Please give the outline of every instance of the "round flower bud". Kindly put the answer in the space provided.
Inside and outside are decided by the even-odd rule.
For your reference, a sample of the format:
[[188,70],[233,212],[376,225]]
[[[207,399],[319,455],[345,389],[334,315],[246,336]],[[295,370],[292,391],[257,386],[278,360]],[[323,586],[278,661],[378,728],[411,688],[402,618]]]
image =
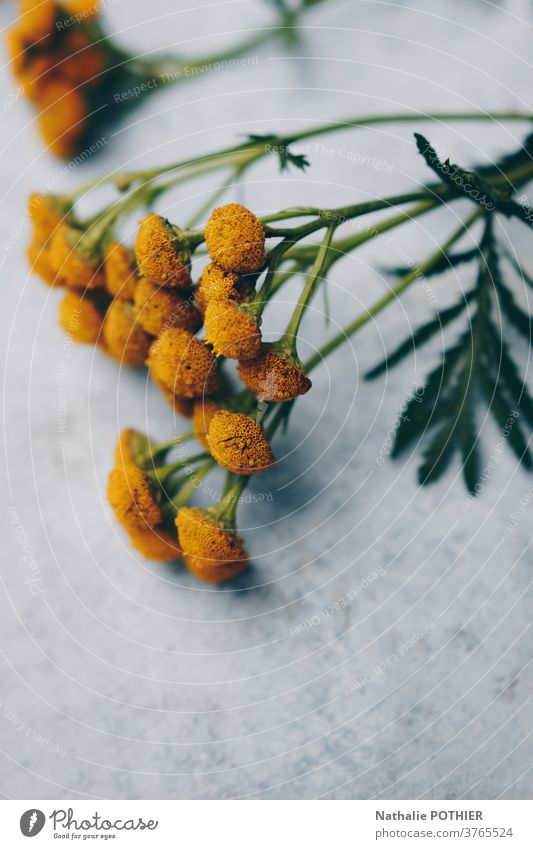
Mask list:
[[127,246],[115,241],[109,244],[104,253],[104,274],[107,291],[116,298],[129,301],[133,300],[137,281],[133,253]]
[[168,562],[177,560],[182,558],[182,553],[177,541],[177,538],[171,534],[162,526],[158,526],[154,528],[134,528],[130,530],[129,539],[133,547],[145,558],[162,562]]
[[227,301],[213,300],[208,303],[204,319],[205,323],[206,341],[211,344],[216,355],[236,359],[252,359],[259,354],[261,347],[261,333],[256,320],[241,307],[233,301]]
[[107,497],[119,523],[129,530],[133,528],[142,530],[148,527],[153,528],[163,523],[163,517],[160,509],[153,495],[145,474],[137,465],[130,463],[117,463],[110,473],[108,478]]
[[108,309],[104,320],[102,333],[104,348],[113,358],[126,365],[144,365],[150,346],[150,338],[137,324],[132,306],[126,301],[114,300]]
[[189,269],[183,253],[180,249],[179,238],[175,233],[168,221],[155,213],[151,213],[143,219],[137,232],[135,242],[135,253],[141,275],[147,277],[155,282],[168,287],[184,288],[192,285]]
[[251,390],[261,400],[272,402],[285,402],[307,393],[313,384],[298,365],[286,357],[265,346],[264,345],[258,357],[251,360],[241,360],[237,368],[239,376],[247,388]]
[[241,273],[248,272],[255,272],[261,269],[265,261],[265,237],[262,225],[252,212],[240,204],[231,203],[213,210],[205,229],[205,241],[211,259],[226,271]]
[[241,413],[236,413],[225,410],[220,410],[211,417],[207,433],[207,439],[210,452],[219,465],[231,472],[240,475],[248,475],[260,473],[269,468],[276,462],[269,444],[261,427],[252,418]]
[[238,302],[246,301],[252,292],[252,287],[246,282],[246,278],[242,278],[232,272],[227,272],[214,263],[210,263],[204,270],[195,293],[195,299],[198,307],[203,314],[210,300],[232,300]]
[[241,573],[250,562],[242,541],[233,530],[226,528],[206,511],[200,508],[184,508],[179,509],[176,519],[180,546],[183,552],[183,559],[189,571],[199,579],[216,584],[230,579]]
[[145,331],[156,337],[167,327],[178,327],[194,333],[198,330],[202,323],[200,314],[194,305],[188,300],[178,294],[174,290],[162,287],[145,278],[141,278],[135,291],[134,302],[134,307],[139,322]]
[[103,321],[103,315],[93,302],[86,297],[82,297],[73,291],[68,291],[60,302],[59,315],[59,323],[71,338],[78,343],[94,344],[98,341]]
[[194,403],[192,422],[193,433],[202,446],[209,450],[209,445],[207,439],[207,433],[211,419],[220,409],[219,405],[215,401],[208,399],[198,400]]
[[205,394],[212,394],[216,391],[218,382],[214,357],[204,344],[189,332],[178,328],[166,328],[151,345],[148,358],[150,370],[156,383],[183,398],[201,397]]
[[50,258],[57,275],[59,285],[64,285],[70,288],[81,290],[99,288],[103,283],[103,275],[98,267],[87,262],[75,249],[76,240],[82,235],[63,223],[55,230],[50,243]]

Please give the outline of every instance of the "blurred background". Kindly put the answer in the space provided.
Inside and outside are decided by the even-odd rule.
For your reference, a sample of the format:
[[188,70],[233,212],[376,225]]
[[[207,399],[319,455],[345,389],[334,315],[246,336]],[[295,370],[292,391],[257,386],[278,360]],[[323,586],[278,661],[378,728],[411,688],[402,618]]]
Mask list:
[[[274,443],[278,466],[251,486],[239,522],[253,556],[254,567],[231,586],[202,586],[180,566],[147,562],[133,552],[112,518],[103,496],[118,429],[133,425],[163,439],[186,429],[144,374],[120,368],[93,348],[72,345],[57,325],[58,294],[28,275],[26,196],[33,191],[63,192],[104,172],[155,166],[239,142],[246,133],[282,132],[324,121],[394,111],[532,111],[530,2],[326,0],[306,17],[297,46],[266,46],[233,69],[190,79],[187,85],[158,92],[107,134],[103,151],[79,165],[54,159],[42,149],[31,107],[19,96],[2,52],[0,256],[2,279],[4,485],[2,489],[2,613],[0,737],[0,793],[7,798],[528,798],[531,793],[531,508],[533,480],[508,451],[498,452],[499,431],[489,418],[482,423],[484,462],[496,455],[476,500],[466,494],[457,461],[440,483],[421,490],[416,481],[417,456],[394,462],[387,455],[387,439],[410,388],[438,361],[442,338],[377,382],[363,382],[362,375],[435,310],[425,290],[415,286],[313,374],[313,390],[295,406],[290,431]],[[416,128],[461,165],[489,161],[515,149],[527,132],[526,124],[441,124],[348,130],[306,144],[309,170],[281,172],[273,158],[262,163],[227,194],[261,215],[291,205],[337,206],[413,189],[431,176],[413,143]],[[207,3],[108,0],[103,11],[106,26],[131,51],[170,50],[193,56],[220,48],[272,19],[273,8],[260,0]],[[393,241],[379,240],[336,266],[330,282],[331,324],[327,328],[320,296],[304,322],[302,356],[386,291],[384,268],[429,254],[456,225],[460,204],[399,229]],[[214,185],[207,179],[165,196],[158,209],[178,224],[200,205]],[[472,277],[459,269],[434,281],[437,307],[453,302]],[[527,266],[532,267],[530,234],[519,224],[505,223],[506,234]],[[267,339],[283,330],[288,307],[282,300],[265,323]],[[14,1],[0,5],[0,26],[5,30],[17,14]],[[136,223],[133,218],[122,234],[131,241]],[[292,303],[299,283],[282,293]]]

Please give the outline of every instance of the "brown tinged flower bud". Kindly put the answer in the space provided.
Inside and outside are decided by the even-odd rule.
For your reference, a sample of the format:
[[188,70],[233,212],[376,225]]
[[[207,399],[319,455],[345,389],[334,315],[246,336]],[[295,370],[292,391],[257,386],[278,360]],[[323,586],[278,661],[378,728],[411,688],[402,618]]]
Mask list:
[[201,341],[187,331],[179,328],[166,328],[151,345],[148,358],[148,363],[155,382],[182,398],[192,398],[212,394],[217,390],[218,381],[215,360],[212,354]]
[[136,272],[133,253],[127,246],[115,241],[109,244],[105,250],[103,267],[106,287],[108,292],[118,299],[132,301],[134,296],[138,278]]
[[103,314],[88,296],[80,296],[77,292],[69,291],[64,295],[59,308],[59,323],[72,339],[79,343],[94,344],[98,341],[103,321]]
[[241,360],[238,365],[237,370],[240,377],[246,387],[262,400],[272,402],[285,402],[293,399],[308,392],[312,385],[310,379],[305,375],[300,366],[288,357],[282,355],[269,346],[263,346],[258,357],[250,360]]
[[162,287],[145,278],[141,278],[135,290],[134,307],[139,322],[145,331],[154,336],[159,336],[165,327],[178,327],[194,333],[198,330],[202,323],[201,317],[199,312],[191,301],[177,294],[175,290]]
[[97,260],[93,263],[86,260],[81,254],[76,251],[75,245],[82,235],[81,232],[63,223],[53,233],[50,243],[50,259],[57,276],[59,285],[64,285],[69,288],[85,290],[97,288],[103,285],[104,279]]
[[196,401],[195,400],[192,418],[192,426],[194,435],[203,447],[209,450],[209,446],[207,438],[207,433],[212,417],[220,410],[220,406],[214,401],[210,399],[201,399]]
[[145,277],[164,286],[179,288],[184,288],[192,285],[188,264],[188,255],[180,245],[180,234],[166,219],[152,212],[142,220],[135,239],[135,252],[140,272]]
[[240,475],[258,474],[273,466],[275,459],[261,426],[250,417],[241,413],[236,413],[225,410],[220,410],[211,417],[207,433],[207,441],[210,452],[219,465],[231,472]]
[[210,300],[232,300],[239,303],[247,300],[253,292],[252,286],[247,282],[246,278],[241,278],[237,273],[227,272],[215,263],[211,263],[203,271],[194,296],[198,307],[203,314]]
[[85,84],[94,85],[98,82],[98,76],[106,69],[106,59],[104,51],[94,44],[90,36],[82,30],[75,29],[64,34],[64,48],[67,56],[57,64],[56,71],[74,86],[80,86]]
[[117,519],[127,530],[153,528],[163,523],[163,516],[151,490],[147,477],[136,464],[118,462],[109,474],[107,492],[107,497]]
[[207,511],[200,508],[191,508],[183,507],[177,512],[176,521],[180,546],[183,552],[183,558],[186,566],[191,573],[201,580],[216,584],[230,579],[241,573],[250,562],[242,541],[233,529],[226,527]]
[[206,341],[211,344],[216,355],[236,359],[252,359],[259,354],[261,347],[261,332],[258,324],[253,316],[246,312],[246,308],[232,301],[213,300],[208,303],[204,319],[205,323]]
[[231,203],[213,210],[205,228],[205,240],[207,248],[212,260],[226,271],[240,273],[255,272],[261,269],[265,261],[265,237],[262,224],[252,212],[242,205],[235,203]]
[[131,305],[127,302],[119,300],[114,300],[108,309],[104,320],[102,333],[104,350],[113,358],[126,365],[144,365],[149,350],[151,339],[136,322],[136,318]]

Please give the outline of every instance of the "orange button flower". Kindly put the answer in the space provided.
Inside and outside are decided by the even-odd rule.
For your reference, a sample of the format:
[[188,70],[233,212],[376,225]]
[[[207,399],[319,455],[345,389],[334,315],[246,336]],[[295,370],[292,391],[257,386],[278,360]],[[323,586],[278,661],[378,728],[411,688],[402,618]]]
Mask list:
[[176,519],[179,541],[185,564],[190,572],[201,580],[216,584],[233,578],[244,570],[250,562],[242,541],[233,530],[225,527],[206,511],[200,508],[183,508],[179,509]]
[[260,222],[252,212],[240,204],[232,203],[215,209],[212,213],[205,228],[205,242],[212,260],[226,271],[240,273],[255,272],[261,269],[265,261],[265,237],[263,228]]

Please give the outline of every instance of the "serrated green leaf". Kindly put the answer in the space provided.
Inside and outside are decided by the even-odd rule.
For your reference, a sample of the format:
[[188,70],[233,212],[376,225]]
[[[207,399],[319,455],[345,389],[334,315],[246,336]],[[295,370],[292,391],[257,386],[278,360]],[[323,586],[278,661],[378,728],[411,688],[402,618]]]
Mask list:
[[476,290],[471,290],[458,303],[440,311],[434,318],[421,326],[389,355],[364,375],[365,380],[373,379],[402,361],[406,356],[413,352],[432,339],[436,334],[460,315],[476,294]]
[[487,348],[482,353],[484,366],[488,372],[494,374],[494,379],[503,384],[511,407],[520,411],[528,423],[533,427],[533,399],[530,394],[528,387],[524,379],[520,377],[520,372],[510,353],[509,348],[493,323],[489,319],[483,329],[482,339]]
[[488,407],[502,433],[505,437],[509,445],[519,460],[528,469],[533,468],[533,459],[525,436],[519,422],[513,414],[514,410],[513,406],[506,394],[501,382],[491,377],[486,370],[481,370],[479,382]]
[[[432,267],[423,274],[425,278],[436,276],[460,265],[471,262],[479,256],[479,249],[477,246],[460,252],[448,253],[444,252],[438,262],[434,263]],[[400,278],[412,271],[412,266],[398,266],[384,270],[388,275],[396,278]]]
[[425,485],[437,481],[444,473],[448,467],[457,447],[455,435],[455,422],[448,420],[438,427],[432,434],[423,450],[423,461],[420,466],[418,472],[418,480],[421,485]]
[[464,400],[464,405],[461,411],[458,423],[459,440],[462,457],[462,467],[463,477],[467,488],[471,495],[476,495],[476,485],[478,484],[480,476],[480,457],[478,435],[476,424],[473,396],[472,390],[470,390]]
[[457,344],[447,350],[441,363],[430,373],[421,387],[413,393],[405,408],[399,418],[399,424],[396,430],[391,455],[395,459],[425,432],[426,428],[434,425],[447,415],[449,411],[449,394],[455,369],[465,349],[466,340],[462,336]]

